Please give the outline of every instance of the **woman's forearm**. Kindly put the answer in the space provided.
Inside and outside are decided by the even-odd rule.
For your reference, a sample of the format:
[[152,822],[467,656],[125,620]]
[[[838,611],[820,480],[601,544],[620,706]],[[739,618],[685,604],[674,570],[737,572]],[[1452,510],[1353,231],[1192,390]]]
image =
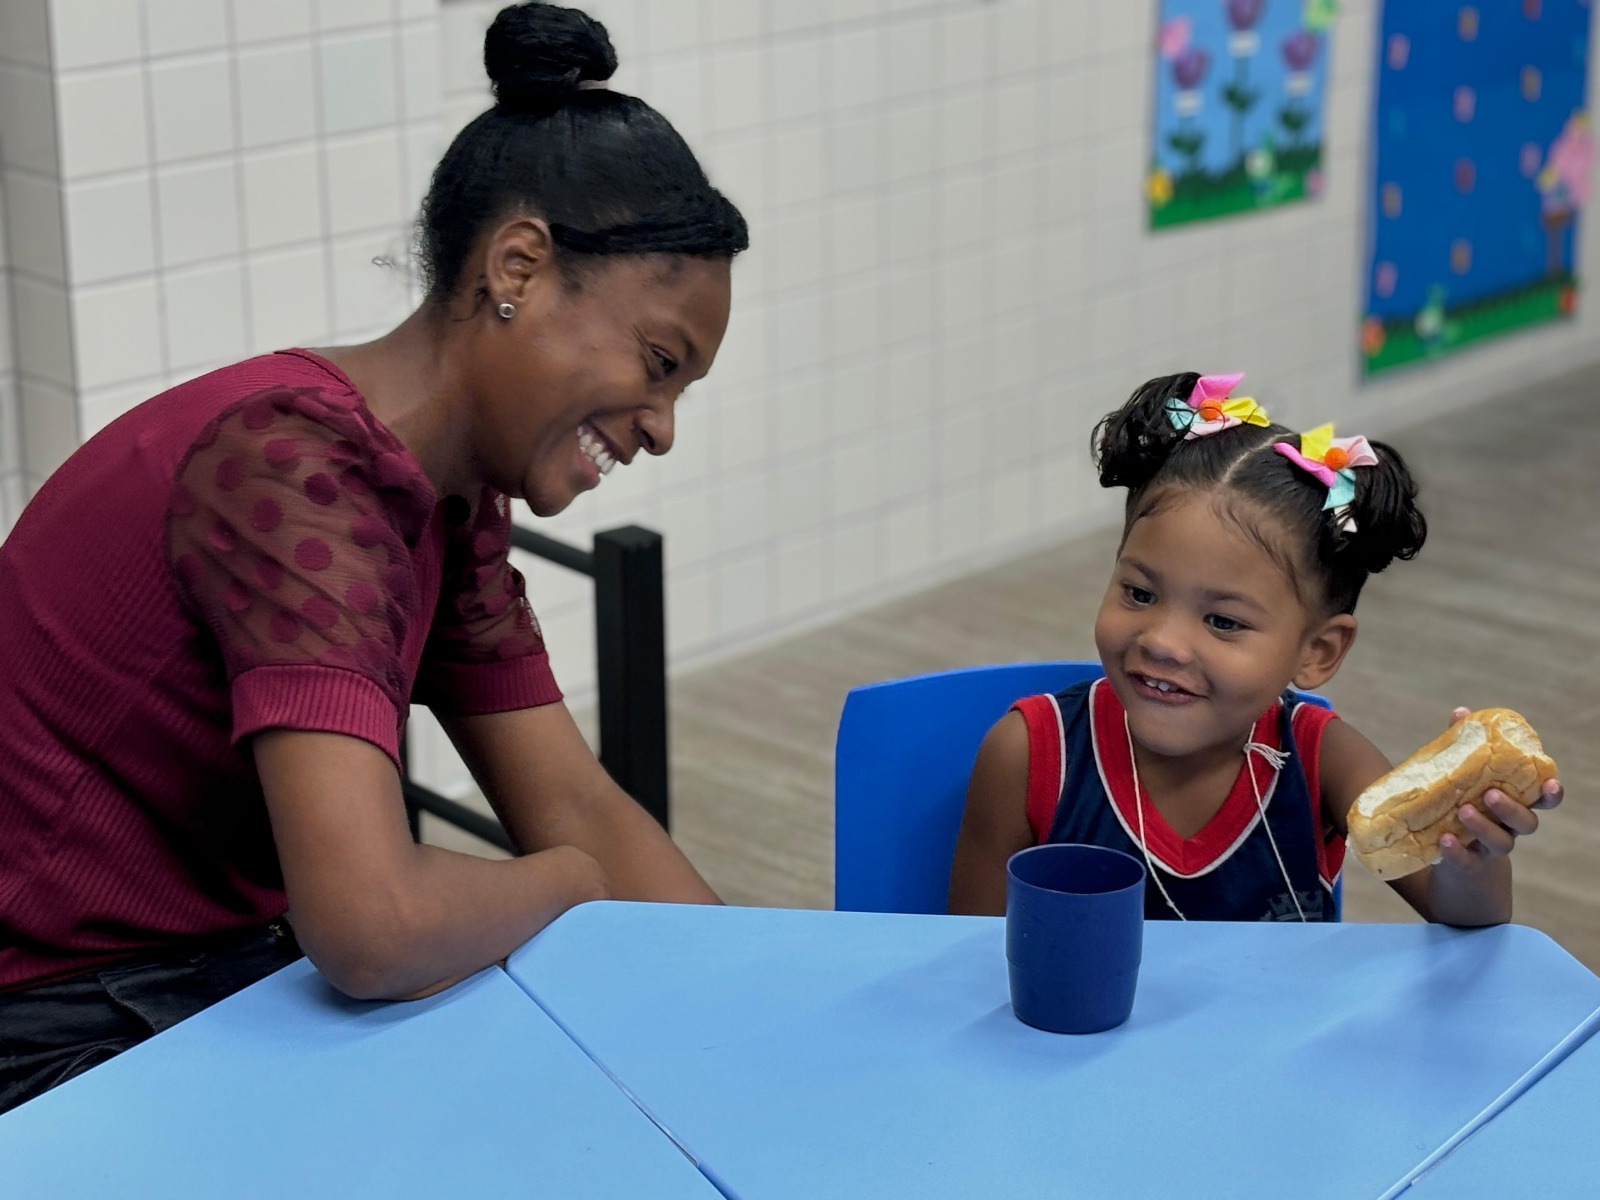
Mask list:
[[604,872],[611,897],[615,899],[717,904],[721,901],[666,832],[645,810],[607,779],[580,803],[574,805],[561,824],[565,841],[592,856]]
[[311,920],[294,913],[297,934],[313,963],[343,992],[362,999],[400,999],[429,994],[502,959],[568,909],[609,894],[602,870],[592,858],[569,845],[507,861],[492,861],[420,844],[383,896],[370,896],[343,912],[321,913]]
[[616,784],[595,759],[563,704],[479,716],[444,718],[445,727],[516,845],[527,853],[567,844],[581,849],[600,863],[612,896],[619,899],[719,904],[718,898],[659,824]]

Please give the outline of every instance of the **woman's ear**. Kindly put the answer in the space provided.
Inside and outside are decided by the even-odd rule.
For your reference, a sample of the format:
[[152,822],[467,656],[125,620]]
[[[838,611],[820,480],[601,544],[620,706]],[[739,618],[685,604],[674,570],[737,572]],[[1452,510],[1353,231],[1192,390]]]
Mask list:
[[1292,681],[1295,687],[1305,691],[1315,689],[1333,677],[1355,640],[1358,627],[1354,615],[1341,613],[1328,618],[1313,629],[1303,643],[1300,660]]
[[485,243],[483,272],[491,307],[508,301],[521,307],[533,300],[532,293],[542,283],[556,280],[555,245],[548,225],[542,218],[518,217],[503,224],[490,235]]

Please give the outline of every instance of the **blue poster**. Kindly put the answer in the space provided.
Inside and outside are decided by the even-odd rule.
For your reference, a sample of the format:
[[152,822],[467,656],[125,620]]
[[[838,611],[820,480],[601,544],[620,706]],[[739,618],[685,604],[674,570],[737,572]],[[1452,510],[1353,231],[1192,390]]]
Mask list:
[[1269,207],[1315,195],[1320,191],[1329,34],[1337,0],[1160,0],[1151,162],[1145,185],[1152,229]]
[[1589,194],[1594,152],[1585,106],[1589,36],[1589,0],[1387,0],[1382,13],[1373,119],[1365,315],[1360,328],[1360,352],[1367,375],[1443,355],[1475,342],[1572,314],[1579,294],[1575,258],[1577,217]]

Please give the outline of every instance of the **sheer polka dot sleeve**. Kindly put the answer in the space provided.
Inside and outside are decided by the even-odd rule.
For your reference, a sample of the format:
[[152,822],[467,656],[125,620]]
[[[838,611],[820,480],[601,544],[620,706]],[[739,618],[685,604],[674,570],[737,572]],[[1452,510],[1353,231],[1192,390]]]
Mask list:
[[509,503],[505,495],[486,488],[474,504],[456,496],[446,500],[444,509],[450,530],[445,553],[441,594],[413,698],[443,713],[467,714],[505,711],[560,701],[561,693],[551,672],[540,629],[526,597],[523,577],[509,562],[511,522]]
[[354,397],[305,388],[261,392],[226,411],[205,428],[177,473],[169,512],[168,543],[174,577],[186,602],[215,636],[230,683],[234,741],[271,726],[337,732],[364,738],[398,759],[398,737],[411,690],[400,652],[422,607],[412,553],[433,509],[433,490],[417,464]]

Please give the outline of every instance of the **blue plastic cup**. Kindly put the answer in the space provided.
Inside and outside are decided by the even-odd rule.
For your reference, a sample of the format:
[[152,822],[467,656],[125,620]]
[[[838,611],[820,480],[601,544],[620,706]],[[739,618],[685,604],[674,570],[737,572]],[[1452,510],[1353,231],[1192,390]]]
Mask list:
[[1056,1033],[1093,1033],[1112,1029],[1126,1021],[1132,1010],[1141,958],[1146,870],[1142,862],[1120,851],[1091,845],[1053,844],[1029,848],[1012,855],[1007,864],[1006,948],[1013,1010],[1018,1019],[1034,1027]]

